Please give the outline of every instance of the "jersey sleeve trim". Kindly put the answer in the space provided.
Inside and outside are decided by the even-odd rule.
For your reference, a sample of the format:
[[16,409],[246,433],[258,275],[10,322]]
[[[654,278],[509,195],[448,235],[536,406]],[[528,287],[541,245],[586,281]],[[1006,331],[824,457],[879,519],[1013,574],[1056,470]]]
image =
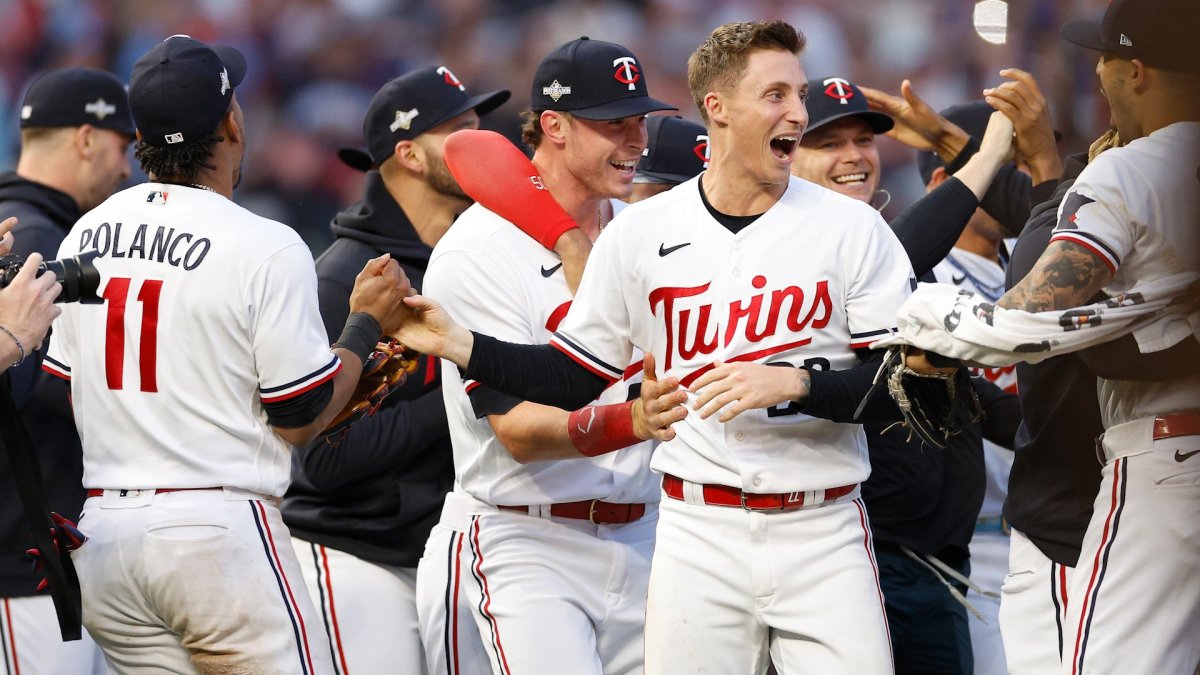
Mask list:
[[47,355],[43,356],[42,370],[54,376],[69,382],[71,381],[71,368]]
[[856,333],[851,333],[850,349],[856,349],[864,348],[877,341],[896,333],[898,329],[894,327]]
[[328,363],[321,368],[306,376],[280,386],[265,388],[260,388],[260,396],[264,404],[280,402],[303,394],[334,378],[342,367],[341,359],[334,355]]
[[469,394],[475,389],[482,385],[480,382],[472,380],[468,380],[464,382],[464,387],[465,393]]
[[1109,269],[1110,273],[1115,274],[1120,264],[1120,259],[1107,245],[1098,238],[1088,233],[1077,231],[1061,231],[1053,234],[1050,241],[1068,241],[1084,247],[1100,258]]
[[556,332],[551,337],[550,344],[583,367],[611,383],[621,379],[624,373],[624,369],[615,367],[599,359],[560,334]]

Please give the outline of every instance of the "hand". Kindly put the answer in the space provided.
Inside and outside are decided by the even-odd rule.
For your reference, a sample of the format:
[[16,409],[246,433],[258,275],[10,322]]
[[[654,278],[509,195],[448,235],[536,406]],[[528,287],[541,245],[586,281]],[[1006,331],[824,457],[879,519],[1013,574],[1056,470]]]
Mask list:
[[14,239],[10,232],[17,224],[19,220],[15,217],[9,217],[0,223],[0,255],[6,255],[11,252]]
[[799,368],[739,362],[727,363],[716,361],[714,367],[702,376],[689,389],[698,396],[693,408],[701,411],[700,418],[706,419],[725,407],[718,421],[727,423],[746,410],[769,407],[788,401],[799,401],[805,399],[808,393],[808,372]]
[[[4,325],[19,340],[26,354],[39,347],[51,324],[61,313],[61,308],[53,302],[62,290],[53,273],[36,274],[43,257],[36,252],[30,254],[9,285],[0,291],[0,325]],[[0,343],[12,341],[5,335],[0,335]],[[16,345],[11,345],[12,353],[16,354]],[[11,347],[5,344],[3,349],[7,350]]]
[[[88,539],[77,527],[73,522],[52,511],[51,516],[53,523],[51,530],[51,540],[54,546],[60,551],[71,552],[81,547]],[[25,551],[27,557],[32,558],[35,573],[42,573],[44,566],[40,550],[36,548],[32,548]],[[50,585],[48,579],[43,577],[38,582],[35,591],[40,593]]]
[[680,388],[678,379],[673,377],[660,381],[656,380],[654,357],[647,353],[643,362],[643,379],[640,389],[640,398],[634,402],[632,413],[633,417],[633,427],[635,435],[642,440],[670,441],[677,435],[670,425],[683,419],[687,416],[686,399],[686,392]]
[[1010,79],[996,87],[983,90],[985,101],[994,108],[1003,113],[1013,122],[1016,136],[1016,156],[1030,168],[1035,185],[1048,180],[1056,180],[1061,175],[1062,165],[1058,152],[1048,105],[1033,76],[1022,70],[1011,68],[1000,70],[1000,75]]
[[385,336],[393,336],[409,313],[402,300],[409,295],[412,289],[403,271],[395,261],[391,259],[390,254],[385,254],[369,261],[357,276],[349,301],[351,312],[366,312],[375,318],[381,326]]
[[394,336],[407,347],[418,352],[448,359],[462,368],[466,368],[473,348],[474,335],[468,330],[457,324],[439,303],[425,296],[414,294],[405,299],[404,303],[411,311],[406,321]]
[[554,247],[555,252],[559,254],[563,265],[563,272],[569,289],[572,296],[577,292],[582,276],[584,268],[592,248],[592,243],[580,228],[576,227],[565,232],[559,237]]
[[924,350],[914,347],[909,347],[905,352],[905,366],[914,371],[923,375],[944,374],[949,375],[954,373],[959,369],[956,367],[942,367],[934,366],[928,358]]
[[1000,168],[1013,157],[1013,125],[1011,120],[1001,112],[992,112],[980,146],[980,150],[962,167],[953,175],[974,193],[978,200],[983,198]]
[[940,115],[915,93],[910,81],[906,79],[901,84],[902,98],[875,89],[859,86],[871,109],[888,114],[895,120],[895,126],[885,134],[918,150],[936,152],[943,161],[948,163],[958,156],[966,145],[969,137],[965,131]]

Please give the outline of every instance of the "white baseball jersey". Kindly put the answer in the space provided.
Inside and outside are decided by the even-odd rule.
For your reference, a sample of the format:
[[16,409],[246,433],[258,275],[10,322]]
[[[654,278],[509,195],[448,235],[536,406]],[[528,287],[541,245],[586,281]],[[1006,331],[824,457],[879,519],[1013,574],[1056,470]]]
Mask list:
[[315,273],[310,250],[289,227],[257,216],[217,194],[190,187],[150,183],[120,191],[79,220],[62,243],[59,258],[95,248],[104,305],[67,304],[56,324],[44,368],[71,383],[73,407],[84,448],[84,487],[120,489],[195,487],[230,487],[281,497],[290,481],[290,448],[268,425],[262,402],[286,401],[332,378],[342,366],[331,353],[318,311]]
[[[1197,183],[1196,157],[1200,157],[1200,122],[1178,122],[1099,156],[1081,173],[1059,207],[1058,223],[1050,241],[1068,241],[1083,246],[1101,258],[1114,275],[1105,292],[1112,295],[1130,290],[1139,284],[1172,275],[1200,270],[1200,187]],[[1102,417],[1105,427],[1164,413],[1200,409],[1200,375],[1166,382],[1144,383],[1101,380],[1099,388]],[[1178,330],[1180,326],[1160,317],[1157,322],[1164,330]]]
[[[677,376],[686,387],[710,368],[716,359],[842,370],[858,364],[853,351],[893,331],[896,309],[912,290],[912,272],[901,245],[876,211],[867,205],[793,177],[783,197],[759,219],[735,235],[714,219],[701,201],[698,178],[623,210],[596,242],[575,301],[551,343],[584,366],[609,379],[619,378],[635,347],[654,355],[660,376]],[[799,414],[795,405],[784,404],[771,409],[747,411],[725,425],[715,415],[703,421],[693,412],[674,426],[678,437],[656,449],[652,468],[693,482],[731,485],[756,493],[802,491],[862,482],[870,472],[864,435],[859,426],[835,423]]]
[[[423,291],[443,304],[448,312],[463,326],[506,341],[527,344],[545,344],[571,304],[571,299],[559,258],[504,219],[476,204],[463,213],[433,250]],[[621,503],[658,502],[658,483],[648,470],[652,446],[647,443],[592,458],[518,464],[498,440],[486,418],[477,418],[468,393],[479,383],[463,381],[456,366],[443,362],[443,393],[446,401],[457,482],[467,494],[492,505],[545,504],[595,499]],[[606,389],[597,402],[604,404],[626,401],[630,392],[622,382]],[[616,378],[619,382],[634,355],[628,354]]]

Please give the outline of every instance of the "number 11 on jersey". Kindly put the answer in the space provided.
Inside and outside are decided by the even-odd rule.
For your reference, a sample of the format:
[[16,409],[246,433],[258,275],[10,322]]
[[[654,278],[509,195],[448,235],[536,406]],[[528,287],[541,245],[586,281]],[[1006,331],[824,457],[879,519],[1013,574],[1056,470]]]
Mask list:
[[[123,376],[125,353],[125,312],[132,279],[123,277],[114,277],[109,280],[102,295],[106,301],[107,313],[104,350],[106,379],[109,389],[116,390],[123,389]],[[163,281],[148,279],[142,281],[136,299],[142,303],[142,319],[139,331],[139,347],[137,362],[140,375],[140,390],[144,392],[157,392],[156,368],[157,354],[157,328],[159,305]]]

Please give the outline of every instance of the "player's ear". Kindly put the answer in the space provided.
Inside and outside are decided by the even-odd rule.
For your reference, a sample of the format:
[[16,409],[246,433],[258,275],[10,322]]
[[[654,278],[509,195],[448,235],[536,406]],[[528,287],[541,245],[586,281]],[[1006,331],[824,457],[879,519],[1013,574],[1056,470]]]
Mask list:
[[947,180],[950,176],[947,172],[944,166],[939,166],[933,170],[928,183],[926,186],[927,192],[931,192]]
[[398,164],[416,173],[424,173],[426,157],[421,147],[413,140],[402,140],[395,143],[393,156]]
[[93,127],[89,124],[84,124],[76,128],[73,137],[73,144],[80,157],[86,160],[91,158],[94,152],[96,140]]
[[231,108],[226,114],[222,122],[224,129],[223,135],[226,141],[232,144],[237,144],[244,141],[244,131],[238,121],[233,109]]
[[569,115],[555,111],[543,111],[540,116],[539,119],[545,139],[557,145],[564,145],[568,134],[568,129],[571,123]]
[[709,119],[715,122],[719,122],[723,124],[727,124],[728,120],[724,104],[724,98],[719,92],[711,91],[705,95],[702,101],[706,113]]
[[1129,61],[1128,76],[1128,80],[1132,90],[1139,93],[1143,92],[1147,83],[1147,77],[1146,66],[1141,59],[1134,58]]

